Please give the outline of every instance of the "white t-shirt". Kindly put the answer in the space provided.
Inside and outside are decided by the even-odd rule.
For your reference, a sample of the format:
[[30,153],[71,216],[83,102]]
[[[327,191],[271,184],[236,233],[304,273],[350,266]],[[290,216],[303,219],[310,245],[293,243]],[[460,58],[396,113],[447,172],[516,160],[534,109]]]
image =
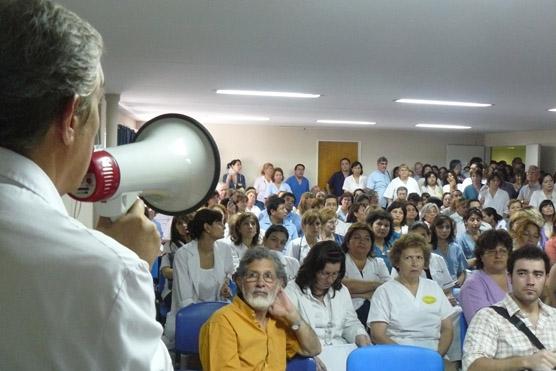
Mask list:
[[367,178],[366,176],[360,175],[358,181],[356,181],[352,174],[351,176],[346,177],[344,181],[343,187],[342,187],[344,191],[352,193],[357,189],[362,189],[364,190],[366,188]]
[[456,311],[449,302],[440,286],[435,281],[420,277],[417,293],[415,296],[397,280],[391,280],[378,287],[373,296],[367,323],[378,322],[383,322],[387,323],[386,335],[391,338],[399,344],[425,347],[436,351],[440,337],[440,331],[441,321],[451,316]]
[[[370,257],[366,260],[365,265],[362,271],[359,270],[349,253],[346,256],[346,272],[345,277],[348,278],[370,281],[384,282],[390,279],[390,275],[387,267],[383,259],[378,257],[372,258]],[[363,305],[365,299],[361,298],[352,298],[353,307],[357,310]]]
[[404,182],[398,177],[390,182],[387,187],[384,193],[383,197],[387,198],[391,200],[396,200],[396,192],[398,188],[402,186],[407,188],[407,194],[414,193],[421,195],[421,191],[419,186],[416,180],[410,177]]
[[491,207],[495,209],[500,216],[504,216],[508,212],[509,194],[504,190],[499,188],[493,197],[487,188],[486,191],[479,194],[479,200],[483,202],[483,208]]

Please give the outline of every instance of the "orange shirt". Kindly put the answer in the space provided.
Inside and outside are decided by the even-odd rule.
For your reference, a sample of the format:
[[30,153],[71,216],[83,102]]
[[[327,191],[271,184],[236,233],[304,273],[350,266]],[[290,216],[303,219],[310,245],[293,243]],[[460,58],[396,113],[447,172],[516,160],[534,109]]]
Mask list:
[[266,329],[262,328],[256,320],[254,310],[241,299],[236,296],[231,304],[220,309],[212,315],[206,323],[202,326],[199,339],[199,346],[201,363],[204,371],[249,370],[264,371],[285,371],[287,360],[295,355],[300,350],[300,346],[294,333],[282,324],[269,316]]

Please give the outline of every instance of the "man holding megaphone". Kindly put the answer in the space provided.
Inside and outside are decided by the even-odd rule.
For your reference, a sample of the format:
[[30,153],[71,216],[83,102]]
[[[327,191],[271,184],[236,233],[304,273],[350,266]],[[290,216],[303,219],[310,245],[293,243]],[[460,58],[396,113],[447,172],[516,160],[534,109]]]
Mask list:
[[155,320],[154,297],[149,267],[158,254],[160,242],[153,224],[144,215],[143,201],[137,201],[126,214],[114,222],[107,218],[101,218],[97,230],[91,230],[69,216],[60,196],[75,191],[87,170],[99,124],[98,105],[103,93],[103,77],[100,61],[103,46],[101,37],[93,27],[73,13],[46,0],[7,0],[0,5],[0,144],[0,268],[3,278],[0,284],[1,305],[0,369],[23,370],[37,368],[63,370],[173,370],[167,349],[161,341],[162,328]]

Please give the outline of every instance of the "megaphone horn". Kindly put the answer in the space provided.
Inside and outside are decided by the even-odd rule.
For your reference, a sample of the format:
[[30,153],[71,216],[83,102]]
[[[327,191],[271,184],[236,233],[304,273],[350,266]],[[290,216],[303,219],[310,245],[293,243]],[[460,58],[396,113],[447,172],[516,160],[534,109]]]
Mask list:
[[216,143],[206,128],[192,118],[181,114],[169,113],[157,117],[147,122],[139,129],[133,143],[94,152],[86,175],[79,189],[70,195],[73,199],[89,202],[102,201],[99,213],[103,216],[115,217],[124,214],[138,193],[148,206],[158,212],[171,215],[195,210],[204,204],[214,191],[218,182],[220,170],[220,157]]

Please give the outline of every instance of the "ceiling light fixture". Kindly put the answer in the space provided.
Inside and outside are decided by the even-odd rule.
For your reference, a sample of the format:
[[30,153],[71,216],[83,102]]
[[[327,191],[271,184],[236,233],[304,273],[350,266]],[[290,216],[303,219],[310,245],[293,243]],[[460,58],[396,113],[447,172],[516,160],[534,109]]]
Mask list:
[[427,128],[431,128],[450,129],[454,129],[458,130],[467,129],[471,129],[471,126],[460,125],[442,124],[432,124],[420,123],[415,125],[416,127]]
[[301,98],[316,98],[320,97],[320,94],[312,94],[293,92],[285,92],[267,91],[245,90],[232,90],[220,89],[216,91],[217,94],[236,95],[256,96],[271,97]]
[[375,125],[376,123],[377,122],[361,121],[360,121],[340,120],[319,120],[315,121],[318,123],[331,124],[339,124],[358,125]]
[[427,105],[436,105],[449,106],[470,107],[489,107],[494,105],[492,104],[481,103],[465,102],[451,101],[435,100],[415,99],[403,98],[401,99],[396,99],[395,102],[400,103],[420,104]]
[[547,110],[550,112],[556,112],[556,108],[552,108]]

